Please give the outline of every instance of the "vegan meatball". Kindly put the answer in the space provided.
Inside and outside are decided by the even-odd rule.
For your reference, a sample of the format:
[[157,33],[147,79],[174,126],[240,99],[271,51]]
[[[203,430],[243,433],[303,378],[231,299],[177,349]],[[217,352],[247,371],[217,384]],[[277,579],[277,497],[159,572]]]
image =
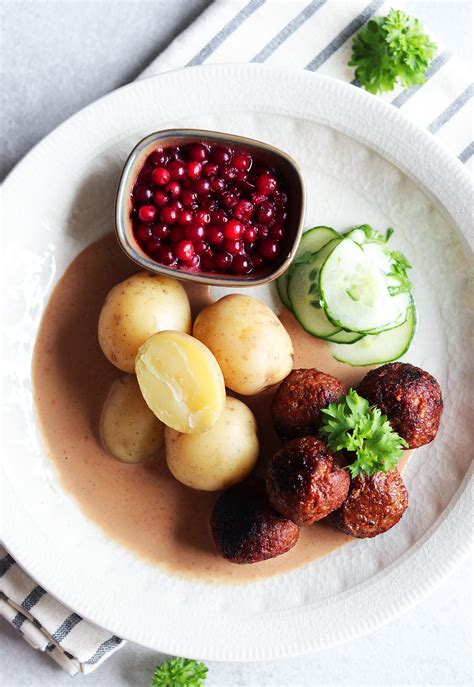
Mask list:
[[212,535],[216,546],[223,557],[234,563],[245,564],[263,561],[283,554],[290,550],[297,542],[300,530],[298,526],[275,511],[269,504],[263,481],[241,483],[228,489],[220,495],[214,507],[210,521]]
[[333,513],[331,517],[336,526],[345,533],[358,538],[369,538],[374,537],[387,531],[399,522],[408,506],[408,494],[401,476],[395,468],[394,470],[387,472],[377,472],[370,476],[359,475],[352,480],[348,496],[341,508]]
[[314,437],[306,437],[292,440],[273,456],[268,465],[266,477],[266,485],[271,505],[284,516],[301,526],[308,526],[325,517],[334,510],[340,507],[346,498],[349,490],[350,480],[348,472],[340,467],[324,442]]
[[443,406],[441,390],[437,380],[430,374],[419,368],[407,363],[389,363],[369,372],[362,381],[358,389],[359,394],[364,397],[372,404],[377,405],[387,417],[393,429],[408,442],[409,448],[413,449],[424,445],[432,441],[437,433]]
[[271,406],[271,414],[274,427],[280,437],[287,438],[303,437],[308,435],[317,433],[322,423],[323,417],[320,411],[332,402],[337,402],[346,392],[345,385],[339,380],[316,369],[296,369],[291,372],[280,385],[273,398]]

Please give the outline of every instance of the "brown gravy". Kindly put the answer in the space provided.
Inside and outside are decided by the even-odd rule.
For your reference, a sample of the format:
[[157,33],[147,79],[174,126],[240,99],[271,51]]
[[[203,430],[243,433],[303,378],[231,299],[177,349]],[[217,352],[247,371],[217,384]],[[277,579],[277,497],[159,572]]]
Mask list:
[[[106,534],[149,562],[163,566],[176,574],[197,576],[203,580],[239,583],[275,575],[304,565],[353,540],[324,521],[303,529],[297,546],[285,555],[259,564],[238,566],[222,559],[215,550],[208,528],[209,516],[217,494],[194,491],[183,486],[169,475],[163,455],[138,465],[128,465],[115,460],[104,451],[99,438],[99,421],[103,403],[113,382],[124,375],[106,360],[100,350],[97,339],[97,325],[100,309],[107,293],[116,283],[136,272],[137,268],[122,253],[113,236],[109,235],[88,247],[70,265],[54,290],[45,311],[35,346],[33,365],[34,395],[40,426],[50,458],[54,464],[64,489],[76,499],[85,515],[94,521]],[[351,368],[332,359],[325,344],[305,333],[288,311],[282,310],[281,319],[295,344],[295,367],[318,367],[341,378],[349,385],[357,384],[368,368]],[[269,421],[269,400],[273,391],[269,390],[258,396],[242,398],[256,414],[259,426],[263,461],[280,445]],[[196,312],[210,301],[207,287],[198,286],[188,290]]]

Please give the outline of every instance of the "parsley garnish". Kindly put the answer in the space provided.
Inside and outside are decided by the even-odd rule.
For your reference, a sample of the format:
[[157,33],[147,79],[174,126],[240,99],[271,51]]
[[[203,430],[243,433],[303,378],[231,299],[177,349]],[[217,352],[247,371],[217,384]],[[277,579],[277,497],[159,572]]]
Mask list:
[[206,679],[208,668],[203,664],[191,659],[179,658],[175,658],[167,661],[155,669],[152,681],[152,687],[200,687]]
[[412,286],[407,274],[407,270],[413,266],[408,261],[403,254],[397,251],[389,253],[392,261],[391,270],[388,275],[396,278],[398,283],[397,286],[390,285],[388,289],[391,296],[410,291]]
[[320,430],[327,438],[329,448],[335,452],[344,450],[356,454],[354,462],[347,466],[353,478],[363,473],[369,476],[379,471],[387,472],[395,467],[403,453],[403,449],[408,447],[407,442],[398,435],[392,428],[387,419],[376,406],[370,406],[368,401],[351,389],[338,403],[332,403],[321,412],[325,415],[325,423]]
[[363,232],[367,241],[373,241],[381,243],[387,243],[395,231],[391,228],[387,228],[385,235],[381,233],[373,228],[369,224],[355,225],[352,230],[359,230]]
[[426,73],[437,51],[437,46],[423,30],[421,22],[402,11],[392,9],[386,17],[377,17],[369,21],[355,36],[352,46],[352,55],[349,65],[355,67],[355,76],[366,90],[374,94],[393,90],[398,80],[403,87],[407,88],[425,81]]

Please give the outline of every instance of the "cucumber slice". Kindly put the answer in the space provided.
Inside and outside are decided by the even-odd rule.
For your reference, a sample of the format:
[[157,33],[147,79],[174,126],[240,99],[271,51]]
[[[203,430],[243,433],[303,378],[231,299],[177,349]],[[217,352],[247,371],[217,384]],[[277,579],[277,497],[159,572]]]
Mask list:
[[342,329],[331,336],[326,337],[326,340],[332,342],[344,344],[349,344],[357,342],[365,336],[363,333],[351,332]]
[[329,343],[330,349],[333,356],[336,360],[354,366],[378,365],[396,360],[406,353],[412,341],[416,327],[416,311],[413,301],[408,310],[408,315],[406,321],[394,329],[373,335],[366,335],[356,343],[348,344]]
[[355,242],[359,244],[364,244],[367,240],[365,232],[357,227],[349,231],[344,234],[344,238],[350,238]]
[[291,303],[288,296],[288,280],[287,271],[277,279],[276,284],[278,294],[280,299],[283,304],[287,309],[292,310]]
[[[323,226],[319,226],[305,232],[302,237],[294,259],[294,264],[306,254],[312,254],[317,252],[330,241],[339,236],[338,232],[330,227]],[[292,310],[291,302],[288,296],[288,283],[290,275],[287,270],[284,274],[279,277],[276,282],[277,291],[281,301],[288,309]]]
[[384,327],[399,320],[405,312],[404,299],[390,296],[385,275],[363,250],[361,246],[350,239],[345,238],[329,253],[319,272],[319,287],[324,309],[329,320],[336,326],[350,331],[366,333],[368,331]]
[[362,248],[368,256],[381,270],[384,274],[388,274],[391,270],[392,262],[390,251],[385,244],[373,242],[362,243]]
[[324,339],[337,333],[341,328],[331,323],[319,303],[320,297],[318,286],[318,276],[320,267],[331,252],[338,244],[340,240],[332,240],[321,249],[310,262],[302,262],[297,265],[289,278],[288,295],[293,311],[298,321],[307,332],[313,335]]
[[298,261],[301,257],[307,253],[313,254],[319,251],[330,241],[339,237],[338,232],[332,228],[325,226],[317,226],[305,232],[302,237],[295,256],[295,261]]

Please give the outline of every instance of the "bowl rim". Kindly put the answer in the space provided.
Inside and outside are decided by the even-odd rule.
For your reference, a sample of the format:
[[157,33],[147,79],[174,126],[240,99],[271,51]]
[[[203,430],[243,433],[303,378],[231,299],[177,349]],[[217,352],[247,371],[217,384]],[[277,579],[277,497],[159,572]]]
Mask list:
[[[131,150],[123,166],[115,198],[115,234],[119,244],[126,255],[141,268],[160,275],[174,278],[193,283],[207,284],[213,286],[243,288],[263,285],[274,281],[288,268],[296,253],[303,233],[306,211],[306,191],[303,174],[297,162],[285,151],[263,141],[235,134],[204,129],[188,128],[171,128],[152,132],[140,139]],[[192,272],[168,267],[141,253],[130,239],[127,224],[127,199],[136,180],[137,169],[143,164],[142,153],[150,144],[161,140],[173,137],[192,140],[207,140],[244,146],[263,151],[283,160],[290,166],[295,175],[299,185],[298,192],[301,208],[294,238],[286,257],[275,269],[268,274],[254,277],[250,275],[223,275],[200,272]]]

